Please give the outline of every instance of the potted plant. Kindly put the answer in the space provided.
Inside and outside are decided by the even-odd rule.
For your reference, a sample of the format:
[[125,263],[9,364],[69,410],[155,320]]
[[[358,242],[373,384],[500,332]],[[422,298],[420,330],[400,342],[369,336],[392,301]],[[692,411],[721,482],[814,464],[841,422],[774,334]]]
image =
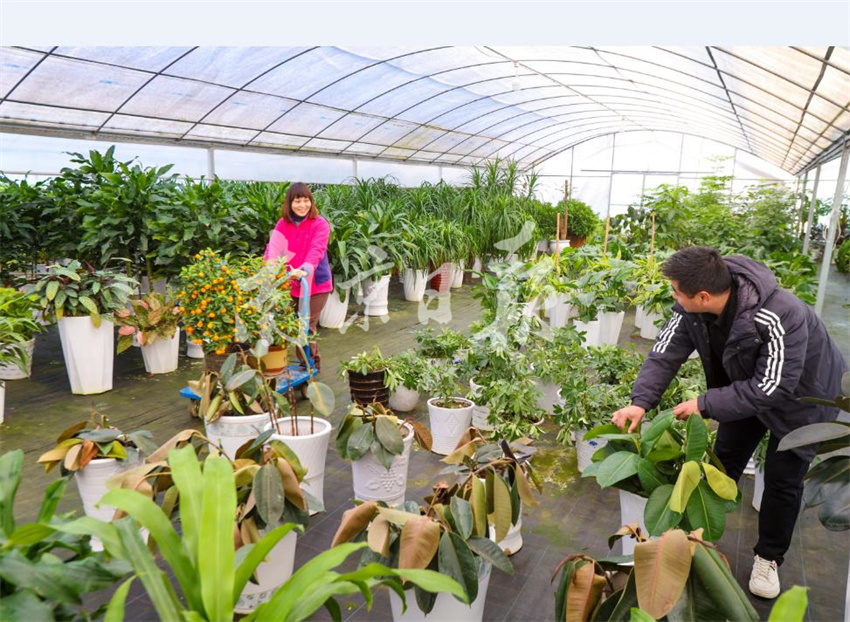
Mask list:
[[415,502],[407,501],[403,509],[388,508],[380,502],[368,501],[344,513],[342,522],[334,537],[333,548],[354,540],[366,540],[370,546],[361,556],[360,564],[365,568],[377,562],[394,569],[431,569],[461,584],[462,592],[451,597],[423,586],[407,584],[405,590],[414,590],[415,600],[405,614],[401,597],[395,591],[389,595],[394,621],[422,620],[424,616],[433,616],[434,620],[474,621],[482,619],[491,570],[493,566],[509,574],[513,573],[512,564],[499,547],[488,538],[486,517],[481,514],[487,510],[480,495],[472,502],[459,496],[459,487],[442,484],[436,487],[434,494],[426,498],[427,508],[423,514]]
[[30,376],[32,368],[32,359],[35,341],[35,334],[43,330],[40,324],[34,320],[33,313],[38,307],[38,297],[9,288],[0,288],[0,357],[4,351],[9,362],[0,362],[0,381],[22,379]]
[[471,343],[470,339],[458,331],[445,328],[438,334],[430,327],[415,332],[416,350],[422,358],[429,359],[432,364],[443,364],[462,357],[463,353],[470,347]]
[[[707,540],[718,541],[725,529],[725,515],[736,507],[741,497],[736,485],[725,473],[721,464],[710,448],[708,428],[700,415],[689,416],[683,435],[674,427],[672,410],[657,414],[642,433],[624,434],[613,423],[594,428],[585,435],[585,439],[599,437],[608,439],[608,443],[593,456],[593,463],[584,470],[583,477],[594,477],[602,488],[613,486],[620,490],[622,524],[636,526],[642,522],[641,529],[652,535],[658,535],[669,529],[680,525],[690,529],[704,529]],[[630,553],[634,544],[630,539],[623,542],[625,555]]]
[[[140,430],[126,434],[110,425],[106,417],[93,411],[90,419],[76,424],[63,431],[57,439],[56,446],[39,457],[38,463],[43,464],[47,473],[59,464],[63,475],[73,474],[78,487],[86,515],[105,520],[111,519],[112,510],[97,506],[107,490],[107,481],[113,476],[134,466],[142,460],[142,455],[152,453],[156,448],[151,432]],[[93,538],[92,546],[98,550],[102,543]]]
[[397,412],[410,412],[419,404],[419,389],[421,385],[421,380],[429,363],[414,350],[406,350],[390,358],[390,367],[398,377],[398,384],[389,397],[389,408]]
[[112,389],[114,352],[114,327],[111,314],[125,308],[136,284],[133,279],[111,271],[95,269],[89,265],[84,267],[75,259],[66,266],[56,265],[50,267],[47,274],[36,283],[35,292],[39,295],[43,316],[58,321],[60,338],[72,392],[76,394],[98,394]]
[[764,490],[764,469],[769,438],[769,432],[761,440],[753,453],[754,471],[754,489],[752,503],[753,508],[757,511],[760,511],[761,502]]
[[378,403],[362,407],[352,404],[341,422],[336,439],[336,447],[341,458],[352,461],[352,468],[354,495],[356,499],[382,501],[389,506],[404,504],[410,451],[414,437],[422,449],[431,450],[431,436],[426,427],[411,419],[402,421]]
[[432,396],[427,402],[429,414],[430,428],[433,440],[432,451],[438,454],[447,455],[453,451],[465,430],[470,426],[474,402],[459,396],[461,389],[458,382],[458,371],[454,365],[430,365],[423,376],[421,384],[423,391]]
[[378,403],[388,407],[390,393],[397,389],[400,379],[399,375],[394,369],[390,359],[384,357],[377,345],[370,351],[364,351],[341,363],[339,370],[340,377],[347,377],[352,401],[357,404],[366,405]]
[[150,293],[139,299],[131,300],[132,310],[126,308],[116,311],[114,315],[116,325],[120,327],[117,349],[119,354],[131,347],[135,336],[141,348],[146,371],[151,374],[169,373],[177,369],[179,353],[179,324],[182,319],[182,310],[163,294]]
[[[570,242],[569,247],[578,248],[584,245],[587,239],[594,231],[600,223],[600,219],[589,205],[576,199],[570,199],[568,203],[567,232],[567,238]],[[562,200],[557,206],[560,214],[564,212],[564,204]]]
[[402,273],[405,299],[409,301],[418,302],[423,300],[428,281],[430,261],[435,252],[435,241],[429,229],[422,223],[414,221],[404,231],[405,240],[409,243],[405,246]]
[[636,258],[633,276],[635,294],[631,298],[631,303],[636,307],[635,326],[639,329],[641,338],[653,340],[657,338],[660,331],[661,326],[669,314],[674,302],[668,280],[661,274],[660,263],[656,255],[652,254],[644,258]]
[[400,199],[385,198],[362,208],[357,214],[356,225],[361,238],[368,241],[368,251],[364,257],[365,278],[361,281],[363,293],[364,314],[368,316],[382,316],[388,314],[388,290],[393,269],[401,269],[403,264],[404,250],[408,244],[403,235],[403,230],[410,225]]
[[561,402],[560,389],[562,383],[573,376],[576,369],[581,367],[585,358],[585,350],[581,347],[582,339],[573,325],[556,328],[549,334],[541,335],[529,340],[526,353],[541,396],[538,402],[538,406],[549,413],[553,412],[554,407]]

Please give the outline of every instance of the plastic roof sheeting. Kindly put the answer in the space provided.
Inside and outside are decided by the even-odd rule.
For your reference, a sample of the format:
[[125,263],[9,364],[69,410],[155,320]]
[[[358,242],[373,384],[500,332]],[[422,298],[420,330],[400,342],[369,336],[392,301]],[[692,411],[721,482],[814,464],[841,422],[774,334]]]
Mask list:
[[106,139],[160,140],[178,144],[266,149],[435,164],[478,164],[496,157],[517,159],[521,167],[530,168],[581,142],[605,134],[636,130],[671,131],[706,137],[748,152],[795,174],[832,154],[850,130],[850,50],[840,47],[706,47],[684,48],[638,47],[443,47],[430,49],[391,47],[57,47],[52,48],[0,47],[0,130],[86,135]]

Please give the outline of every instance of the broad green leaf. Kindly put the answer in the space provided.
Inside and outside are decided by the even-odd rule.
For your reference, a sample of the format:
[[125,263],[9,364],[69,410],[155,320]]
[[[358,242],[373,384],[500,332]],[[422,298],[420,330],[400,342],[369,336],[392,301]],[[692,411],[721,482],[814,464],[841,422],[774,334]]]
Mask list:
[[22,450],[16,449],[0,456],[0,526],[7,537],[15,530],[15,523],[13,511],[14,507],[14,501],[21,479],[21,471],[24,454]]
[[608,434],[619,434],[622,430],[614,424],[610,423],[597,426],[588,431],[583,438],[586,440],[591,440],[600,436]]
[[350,459],[356,461],[363,457],[370,448],[372,443],[375,439],[373,429],[371,424],[365,424],[352,432],[347,443],[347,454]]
[[18,590],[0,599],[0,620],[17,621],[29,621],[54,620],[53,608],[46,602],[39,598],[32,590]]
[[814,507],[837,495],[846,494],[840,491],[850,483],[850,461],[845,457],[834,456],[827,459],[811,468],[805,477],[806,482],[803,493],[803,501],[807,507]]
[[630,622],[655,622],[655,618],[650,615],[641,609],[632,607],[630,611]]
[[457,528],[462,539],[467,540],[472,533],[473,527],[473,514],[471,504],[467,501],[456,496],[453,496],[450,501],[450,506],[455,525]]
[[670,503],[670,509],[675,512],[684,513],[690,497],[692,493],[700,482],[701,478],[701,470],[698,462],[692,461],[688,461],[683,464],[672,493]]
[[485,561],[490,562],[496,568],[507,574],[513,574],[514,570],[512,564],[501,548],[497,544],[487,537],[472,537],[467,540],[467,544],[472,551]]
[[735,482],[724,473],[712,465],[704,462],[702,466],[706,476],[706,479],[710,487],[717,495],[723,499],[734,501],[737,497],[738,490]]
[[228,391],[233,391],[244,385],[256,377],[256,370],[250,369],[243,369],[243,370],[233,375],[225,385],[225,389]]
[[495,538],[496,542],[503,540],[506,536],[512,524],[512,508],[510,492],[504,480],[498,474],[492,477],[493,483],[493,513],[489,516],[490,522],[494,527],[495,531]]
[[418,569],[395,569],[393,573],[405,580],[410,582],[431,593],[446,592],[451,594],[463,602],[466,602],[466,594],[461,584],[454,580],[435,571],[426,569],[422,570]]
[[96,304],[92,299],[87,296],[79,296],[78,301],[93,317],[99,315],[99,311]]
[[52,301],[55,297],[58,291],[59,285],[60,285],[59,281],[51,281],[47,284],[46,293],[45,291],[47,300]]
[[478,575],[474,557],[468,545],[455,533],[444,533],[439,542],[438,561],[440,573],[448,576],[460,583],[465,589],[467,597],[467,602],[474,602],[478,594]]
[[[172,478],[179,491],[182,534],[190,559],[197,560],[200,546],[199,539],[203,497],[201,484],[202,476],[199,462],[194,449],[190,444],[178,449],[173,449],[168,452],[168,461],[172,474]],[[183,436],[175,435],[170,442]]]
[[779,596],[772,608],[767,622],[803,622],[808,604],[807,592],[809,588],[795,585]]
[[277,467],[272,464],[264,464],[256,473],[253,479],[253,490],[256,500],[257,513],[266,525],[276,525],[283,513],[285,502],[284,486],[281,474]]
[[41,541],[56,532],[53,528],[45,524],[37,523],[29,523],[16,528],[7,542],[7,546],[25,547]]
[[717,496],[711,489],[705,481],[701,481],[689,499],[686,510],[686,515],[691,528],[695,530],[700,528],[704,528],[704,539],[711,542],[718,542],[725,529],[726,502]]
[[233,528],[236,505],[236,492],[233,473],[229,460],[223,457],[209,457],[204,461],[203,480],[203,501],[199,536],[202,544],[198,554],[198,566],[205,571],[200,573],[201,585],[201,594],[205,610],[210,620],[230,620],[233,615],[233,602],[232,598],[235,575]]
[[667,484],[656,488],[650,496],[647,502],[644,514],[644,522],[650,535],[659,536],[668,530],[676,526],[681,522],[682,514],[672,511],[669,506],[670,499],[675,486]]
[[313,407],[322,417],[330,417],[333,412],[335,405],[335,397],[331,388],[324,383],[316,381],[310,381],[307,387],[307,396]]
[[697,579],[696,583],[704,586],[707,594],[722,594],[723,598],[714,598],[713,603],[722,614],[715,619],[757,622],[760,618],[736,579],[731,573],[726,563],[715,550],[700,543],[696,543],[692,560],[692,573]]
[[136,576],[132,576],[118,587],[110,600],[103,622],[123,622],[124,618],[125,605],[129,590]]
[[836,494],[825,501],[821,506],[819,513],[819,519],[824,527],[831,531],[845,531],[850,529],[850,486],[845,486]]
[[379,442],[389,453],[397,456],[402,454],[404,446],[399,426],[387,417],[379,416],[375,422],[375,433]]
[[685,460],[700,462],[708,445],[708,429],[701,415],[692,413],[687,422],[685,448]]
[[642,487],[646,493],[650,494],[660,486],[664,485],[663,475],[660,473],[653,462],[646,458],[640,458],[638,462],[638,476]]
[[35,563],[27,558],[18,550],[13,549],[0,557],[0,577],[4,582],[23,589],[30,589],[48,600],[63,604],[81,604],[80,590],[73,585],[72,578],[67,575],[66,570],[61,564],[55,564]]
[[64,495],[68,482],[68,478],[60,478],[47,486],[38,515],[37,521],[41,523],[48,523],[53,517],[59,502]]
[[596,480],[600,487],[604,488],[615,484],[633,475],[637,474],[639,457],[637,454],[626,451],[620,451],[611,455],[602,462],[596,473]]
[[474,531],[475,535],[481,537],[488,537],[487,507],[486,492],[485,486],[476,476],[471,479],[471,492],[470,499],[472,507],[475,528]]
[[233,603],[237,602],[240,595],[258,566],[264,561],[270,552],[296,525],[292,523],[286,523],[270,531],[251,547],[251,549],[238,565],[234,576],[233,595]]
[[647,427],[641,432],[641,440],[643,446],[647,452],[660,437],[663,433],[669,429],[672,424],[674,417],[672,410],[667,410],[657,415],[652,419]]
[[807,425],[792,431],[781,439],[776,450],[782,451],[842,437],[847,436],[850,432],[850,426],[844,422],[821,422]]
[[635,575],[639,606],[655,619],[661,619],[670,611],[678,600],[689,577],[691,565],[691,552],[687,534],[681,530],[670,530],[658,539],[635,544]]

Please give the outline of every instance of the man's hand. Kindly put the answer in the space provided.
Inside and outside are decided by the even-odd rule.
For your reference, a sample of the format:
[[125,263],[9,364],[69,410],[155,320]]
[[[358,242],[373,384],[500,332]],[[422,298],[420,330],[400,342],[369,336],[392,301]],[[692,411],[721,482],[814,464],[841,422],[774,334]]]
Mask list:
[[631,422],[627,432],[631,433],[636,429],[637,429],[645,413],[645,409],[635,405],[630,405],[613,413],[612,420],[615,425],[622,429],[626,423]]
[[681,420],[686,420],[693,414],[700,415],[697,399],[692,399],[681,403],[674,407],[673,412],[676,417]]

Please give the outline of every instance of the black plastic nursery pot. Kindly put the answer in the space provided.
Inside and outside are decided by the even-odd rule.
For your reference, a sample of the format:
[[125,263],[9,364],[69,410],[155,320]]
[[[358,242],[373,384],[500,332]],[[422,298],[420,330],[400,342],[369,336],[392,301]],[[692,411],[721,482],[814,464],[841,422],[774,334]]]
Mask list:
[[389,405],[389,391],[385,385],[385,370],[381,370],[364,374],[351,371],[347,372],[351,397],[352,401],[360,405],[367,405],[375,403],[379,403],[386,407]]

